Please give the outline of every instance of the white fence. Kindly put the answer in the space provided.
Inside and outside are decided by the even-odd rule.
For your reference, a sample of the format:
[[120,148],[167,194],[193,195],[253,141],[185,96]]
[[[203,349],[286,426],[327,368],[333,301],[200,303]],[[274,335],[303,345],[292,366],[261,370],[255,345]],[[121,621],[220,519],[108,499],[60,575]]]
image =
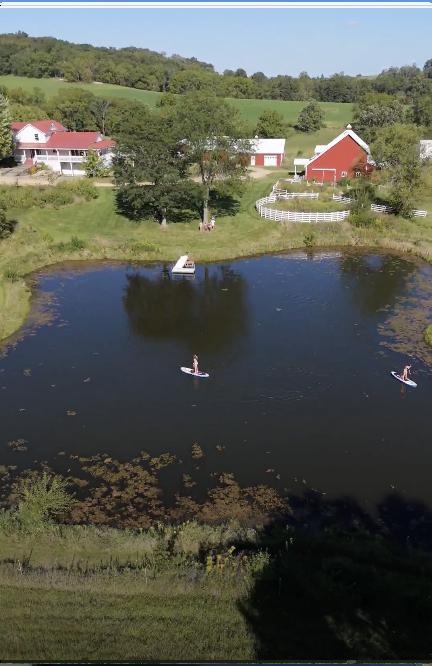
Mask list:
[[[274,203],[279,200],[302,199],[315,200],[319,198],[319,193],[307,192],[291,192],[287,190],[279,189],[274,186],[270,195],[256,201],[255,207],[261,217],[271,220],[313,223],[320,222],[335,222],[340,221],[348,217],[350,213],[349,210],[330,212],[304,212],[284,211],[266,207],[266,204]],[[371,204],[371,209],[373,212],[389,214],[393,212],[391,206],[377,204]],[[337,202],[351,204],[351,198],[341,195],[333,194],[332,199]],[[413,210],[411,214],[415,217],[427,217],[427,210]]]
[[334,201],[346,203],[351,203],[351,199],[350,197],[346,197],[342,195],[339,195],[333,194],[332,198]]
[[[393,209],[389,206],[385,205],[371,204],[371,209],[373,212],[384,213],[389,214],[393,212]],[[418,210],[416,209],[412,211],[413,218],[414,217],[426,217],[428,213],[426,210]]]
[[297,198],[302,199],[319,199],[319,193],[307,192],[292,192],[285,190],[274,188],[271,193],[275,195],[281,199],[293,199]]
[[350,214],[350,210],[333,212],[302,212],[284,211],[266,207],[267,204],[276,202],[281,197],[276,194],[257,200],[255,206],[260,216],[266,219],[277,221],[287,221],[307,223],[326,222],[335,222],[343,220]]

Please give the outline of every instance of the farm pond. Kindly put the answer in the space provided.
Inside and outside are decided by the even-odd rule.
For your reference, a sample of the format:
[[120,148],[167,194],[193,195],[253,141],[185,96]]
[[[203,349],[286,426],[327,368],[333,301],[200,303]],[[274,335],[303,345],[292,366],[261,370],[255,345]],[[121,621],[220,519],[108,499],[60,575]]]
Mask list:
[[[373,252],[317,252],[301,252],[201,265],[194,277],[172,277],[169,264],[67,264],[36,274],[33,313],[16,342],[5,349],[0,361],[0,465],[29,469],[43,462],[64,472],[76,457],[101,455],[126,462],[144,451],[154,458],[168,452],[173,462],[163,477],[164,499],[169,504],[178,493],[200,500],[220,474],[230,474],[242,486],[264,485],[298,496],[311,489],[329,498],[348,497],[370,510],[391,493],[432,506],[430,407],[432,403],[432,353],[421,337],[432,313],[432,267],[419,261]],[[400,371],[410,362],[418,389],[408,389],[391,377],[391,370]],[[193,353],[199,354],[200,369],[211,373],[204,381],[181,373],[180,366],[191,366]]]

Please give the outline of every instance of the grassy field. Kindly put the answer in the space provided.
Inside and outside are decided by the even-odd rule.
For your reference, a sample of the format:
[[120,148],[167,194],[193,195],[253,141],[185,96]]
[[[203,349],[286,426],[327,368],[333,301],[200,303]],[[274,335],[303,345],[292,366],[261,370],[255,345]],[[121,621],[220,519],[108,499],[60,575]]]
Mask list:
[[255,201],[268,193],[278,178],[286,176],[287,171],[274,171],[262,180],[251,181],[247,186],[236,213],[227,215],[218,214],[216,231],[209,233],[199,233],[198,220],[188,223],[169,224],[165,231],[154,221],[134,223],[119,215],[115,209],[114,192],[110,189],[98,189],[98,198],[88,202],[76,203],[59,209],[34,207],[24,210],[10,210],[9,215],[20,221],[13,235],[1,242],[0,265],[0,339],[10,336],[24,320],[29,310],[30,292],[25,276],[41,267],[68,260],[108,259],[125,261],[144,260],[172,262],[182,254],[189,253],[199,262],[221,260],[304,247],[305,236],[312,233],[314,246],[371,246],[413,253],[428,259],[432,257],[432,234],[431,215],[411,221],[384,216],[379,224],[371,228],[356,228],[348,223],[322,224],[312,226],[300,224],[283,224],[262,220],[255,211]]
[[[286,524],[267,528],[267,532],[242,528],[235,524],[212,527],[192,522],[140,532],[79,526],[39,526],[31,532],[0,530],[0,661],[54,661],[241,661],[405,661],[428,662],[430,651],[429,629],[432,618],[431,558],[414,546],[398,548],[391,537],[368,535],[364,526],[342,531],[328,529],[328,534],[309,536],[291,527],[288,543]],[[329,502],[327,514],[338,524],[338,512]],[[397,534],[400,524],[385,524]],[[317,523],[317,508],[311,510]],[[351,517],[359,522],[359,511]],[[299,524],[306,523],[304,512]]]
[[[35,87],[39,87],[49,97],[54,95],[66,89],[75,88],[85,89],[98,96],[113,98],[121,98],[141,102],[154,109],[162,93],[107,84],[87,83],[68,83],[58,79],[41,79],[13,76],[0,76],[0,85],[4,85],[9,88],[16,88],[20,87],[29,92]],[[278,111],[288,123],[295,123],[301,109],[305,106],[306,102],[271,100],[245,99],[237,99],[227,98],[227,101],[240,111],[243,118],[253,126],[262,112],[269,109]],[[352,105],[345,103],[328,103],[322,102],[321,106],[325,114],[325,123],[330,128],[341,128],[351,120],[352,110]]]
[[171,553],[162,535],[107,529],[63,527],[29,534],[2,535],[0,551],[0,613],[9,620],[0,625],[0,660],[131,660],[230,660],[254,659],[254,639],[238,606],[248,589],[251,577],[246,566],[240,576],[226,564],[223,572],[210,570],[196,557],[185,551]]

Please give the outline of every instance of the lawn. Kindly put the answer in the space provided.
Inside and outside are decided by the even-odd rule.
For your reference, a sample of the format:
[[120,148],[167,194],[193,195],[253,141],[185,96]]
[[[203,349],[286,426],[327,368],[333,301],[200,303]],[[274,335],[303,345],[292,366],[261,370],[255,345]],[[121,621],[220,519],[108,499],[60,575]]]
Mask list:
[[[349,507],[342,518],[332,502],[322,505],[331,528],[308,537],[300,527],[313,516],[317,522],[317,506],[302,508],[298,528],[282,529],[279,522],[263,531],[247,529],[233,523],[214,527],[191,522],[139,532],[87,526],[35,526],[34,531],[0,529],[0,660],[5,662],[158,661],[190,662],[197,661],[314,661],[368,662],[375,661],[427,662],[430,654],[429,628],[432,617],[431,555],[413,546],[395,546],[405,531],[398,521],[382,526],[383,535],[368,534],[366,517],[361,519]],[[347,520],[355,518],[361,525],[346,532]],[[214,548],[220,559],[210,554]]]
[[[232,571],[207,573],[202,561],[188,552],[170,553],[162,532],[146,533],[73,526],[32,533],[1,534],[0,557],[0,613],[8,620],[0,625],[0,657],[1,661],[89,660],[140,661],[254,659],[254,639],[238,606],[247,591],[249,577],[247,570],[240,576]],[[195,547],[200,530],[188,524],[186,528],[188,534],[187,547]]]

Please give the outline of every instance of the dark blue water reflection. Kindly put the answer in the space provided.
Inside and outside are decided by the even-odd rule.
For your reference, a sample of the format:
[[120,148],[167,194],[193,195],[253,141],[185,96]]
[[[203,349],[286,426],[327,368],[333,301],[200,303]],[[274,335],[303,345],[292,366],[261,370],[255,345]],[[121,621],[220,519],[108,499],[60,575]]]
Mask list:
[[[59,452],[86,454],[101,452],[128,459],[141,450],[154,454],[169,451],[183,457],[197,441],[205,452],[200,473],[207,478],[211,471],[233,472],[242,484],[266,483],[298,492],[306,487],[318,489],[329,496],[346,494],[364,502],[374,503],[393,489],[432,504],[430,473],[432,451],[429,418],[432,388],[426,354],[416,352],[414,366],[419,388],[408,392],[389,375],[405,365],[404,343],[410,348],[410,330],[398,325],[407,301],[421,310],[432,272],[428,267],[385,255],[315,255],[314,259],[299,253],[200,266],[194,279],[172,278],[166,266],[103,265],[59,270],[40,276],[39,289],[55,295],[55,320],[27,336],[0,361],[0,463],[27,464],[34,460],[60,461]],[[179,372],[179,365],[190,365],[193,352],[199,353],[201,368],[211,373],[211,380],[197,381]],[[389,332],[391,319],[395,318],[399,345],[382,336],[381,327]],[[7,442],[26,439],[28,451],[13,452]]]

